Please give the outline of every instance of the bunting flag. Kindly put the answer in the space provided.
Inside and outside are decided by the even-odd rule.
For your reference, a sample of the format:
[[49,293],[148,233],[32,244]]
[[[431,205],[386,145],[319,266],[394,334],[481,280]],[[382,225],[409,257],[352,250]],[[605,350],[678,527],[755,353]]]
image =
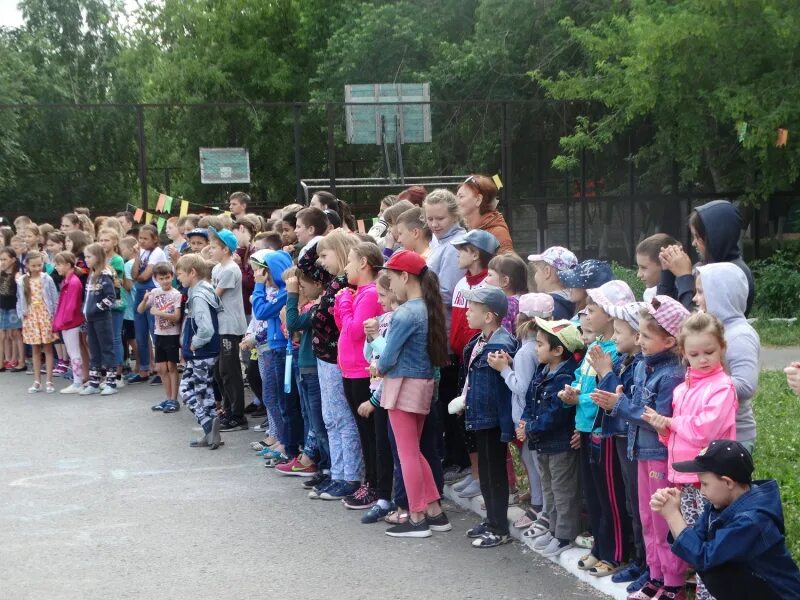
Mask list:
[[154,216],[152,213],[148,212],[146,212],[145,218],[145,222],[146,224],[150,224]]
[[164,201],[163,208],[162,212],[166,213],[170,213],[172,209],[173,199],[172,197],[168,196],[166,196]]
[[184,200],[182,200],[180,205],[180,209],[179,216],[184,217],[182,216],[187,216],[189,213],[189,202]]
[[224,215],[230,218],[231,216],[231,212],[229,211],[224,211]]
[[159,234],[161,233],[163,229],[166,222],[166,221],[167,220],[162,217],[158,217],[157,222],[157,230]]
[[500,176],[496,174],[492,178],[493,181],[498,190],[502,189],[503,185]]
[[372,226],[377,225],[380,219],[379,217],[373,217],[372,220]]
[[144,213],[143,209],[137,207],[134,213],[134,218],[135,222],[139,223],[143,220],[142,219]]
[[164,194],[159,194],[159,195],[156,207],[156,211],[159,212],[163,212],[164,203],[166,199],[167,196]]
[[357,227],[358,233],[364,234],[366,233],[365,224],[364,220],[357,220]]
[[778,147],[785,147],[788,142],[788,136],[789,134],[788,129],[782,128],[777,129],[777,135],[775,145]]

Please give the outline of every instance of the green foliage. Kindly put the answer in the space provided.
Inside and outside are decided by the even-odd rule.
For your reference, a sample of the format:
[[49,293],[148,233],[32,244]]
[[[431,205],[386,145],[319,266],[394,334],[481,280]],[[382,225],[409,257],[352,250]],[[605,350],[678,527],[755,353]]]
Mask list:
[[768,259],[752,263],[751,268],[757,284],[754,305],[756,316],[773,317],[794,317],[798,314],[797,309],[800,298],[800,275],[797,271],[797,259],[783,252],[779,252]]
[[774,322],[765,317],[757,319],[753,325],[760,337],[761,344],[765,346],[800,346],[800,322],[797,321],[790,323],[784,321]]
[[638,278],[634,269],[630,269],[615,262],[612,264],[612,268],[615,278],[624,281],[629,285],[637,300],[641,300],[645,289],[644,283]]

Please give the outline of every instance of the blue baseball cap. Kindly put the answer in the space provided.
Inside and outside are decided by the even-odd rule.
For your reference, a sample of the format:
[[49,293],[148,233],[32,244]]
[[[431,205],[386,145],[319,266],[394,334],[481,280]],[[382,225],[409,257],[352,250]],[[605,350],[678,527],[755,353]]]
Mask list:
[[185,237],[187,238],[197,236],[204,237],[207,241],[208,237],[208,230],[204,228],[195,228],[188,232]]
[[500,247],[500,243],[494,235],[486,231],[479,229],[474,229],[453,241],[451,245],[458,246],[468,244],[473,246],[489,254],[494,255]]
[[508,309],[508,300],[504,291],[498,287],[487,285],[470,289],[464,292],[464,298],[469,301],[483,304],[492,312],[496,314],[502,319],[507,315]]
[[607,262],[596,259],[590,259],[582,262],[570,269],[558,272],[558,277],[566,288],[583,289],[592,289],[597,288],[615,279],[613,272],[610,266]]
[[209,227],[208,230],[209,234],[213,235],[220,239],[228,248],[232,254],[235,253],[238,247],[238,242],[232,231],[226,229],[218,230],[213,227]]

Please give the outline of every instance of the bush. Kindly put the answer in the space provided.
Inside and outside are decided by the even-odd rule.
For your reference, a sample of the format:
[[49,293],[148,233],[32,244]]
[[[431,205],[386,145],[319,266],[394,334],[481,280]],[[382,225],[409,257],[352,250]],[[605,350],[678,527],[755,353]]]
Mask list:
[[800,275],[797,271],[796,260],[789,254],[782,252],[778,252],[766,260],[753,262],[750,266],[756,282],[756,288],[754,306],[754,314],[761,317],[790,317],[797,316],[797,307],[800,300]]
[[641,300],[645,289],[644,283],[636,277],[636,271],[632,269],[623,266],[615,262],[612,263],[612,268],[615,278],[624,281],[629,285],[637,300]]

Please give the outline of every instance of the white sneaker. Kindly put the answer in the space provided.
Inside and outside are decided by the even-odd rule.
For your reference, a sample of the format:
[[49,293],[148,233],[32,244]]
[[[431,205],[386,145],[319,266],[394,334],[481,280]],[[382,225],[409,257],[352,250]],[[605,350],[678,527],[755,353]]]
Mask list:
[[562,546],[561,542],[557,538],[553,538],[548,546],[544,549],[539,552],[544,557],[553,557],[557,556],[563,552],[573,547],[573,543],[568,543]]
[[551,543],[555,539],[549,531],[548,532],[538,537],[535,541],[532,546],[533,550],[539,552],[543,552]]
[[101,391],[99,387],[95,387],[91,385],[87,385],[80,393],[80,395],[84,396],[101,394]]
[[120,389],[125,387],[126,386],[126,382],[124,377],[121,377],[116,379],[116,383],[117,389]]
[[480,482],[473,480],[470,484],[465,487],[462,491],[457,493],[457,496],[461,498],[468,499],[476,497],[481,495]]
[[474,480],[471,474],[468,474],[465,478],[453,485],[452,489],[457,493],[463,491],[467,486],[471,484]]
[[106,387],[102,390],[101,395],[104,396],[108,396],[113,395],[118,393],[118,389],[114,386],[106,385]]
[[105,388],[107,387],[107,384],[104,380],[99,386],[101,391],[106,389]]
[[83,388],[80,384],[73,383],[68,386],[60,390],[60,394],[66,394],[64,395],[73,394],[80,394]]

